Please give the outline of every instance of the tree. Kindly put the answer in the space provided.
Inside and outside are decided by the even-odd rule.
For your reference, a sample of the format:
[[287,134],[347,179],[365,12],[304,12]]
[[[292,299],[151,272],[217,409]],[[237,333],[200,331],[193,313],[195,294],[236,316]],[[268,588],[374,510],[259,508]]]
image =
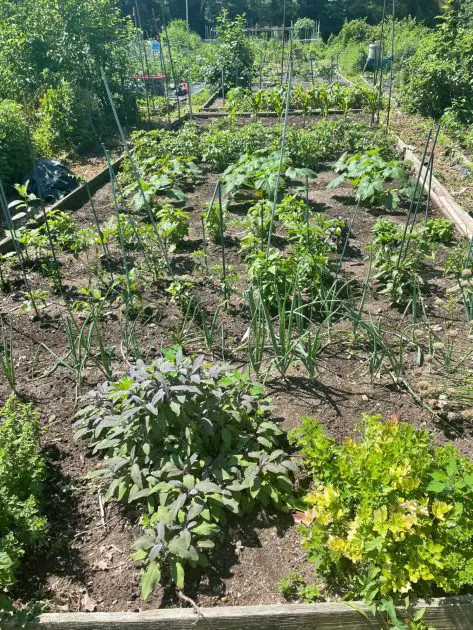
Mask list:
[[103,66],[113,88],[123,88],[128,80],[130,46],[134,36],[132,23],[121,16],[114,0],[63,0],[60,4],[54,0],[24,0],[19,3],[9,0],[0,0],[0,12],[4,17],[0,21],[0,98],[11,98],[21,102],[29,101],[33,97],[39,98],[46,89],[57,87],[64,78],[72,84],[97,94],[105,101],[105,96],[100,76],[99,67]]
[[218,41],[215,46],[209,47],[205,70],[207,84],[216,86],[221,84],[221,78],[223,74],[226,87],[244,86],[246,87],[250,84],[253,65],[253,52],[249,41],[244,32],[246,22],[244,16],[238,16],[232,20],[228,11],[224,10],[217,20]]

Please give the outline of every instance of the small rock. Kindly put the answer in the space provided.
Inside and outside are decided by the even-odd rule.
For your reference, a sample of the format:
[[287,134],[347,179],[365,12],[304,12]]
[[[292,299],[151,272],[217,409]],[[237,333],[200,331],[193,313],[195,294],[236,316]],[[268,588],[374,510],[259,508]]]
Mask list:
[[81,602],[82,608],[85,612],[93,612],[97,609],[97,604],[95,600],[94,600],[86,593],[83,597]]
[[369,399],[367,395],[365,394],[364,393],[361,397],[364,402],[367,402]]

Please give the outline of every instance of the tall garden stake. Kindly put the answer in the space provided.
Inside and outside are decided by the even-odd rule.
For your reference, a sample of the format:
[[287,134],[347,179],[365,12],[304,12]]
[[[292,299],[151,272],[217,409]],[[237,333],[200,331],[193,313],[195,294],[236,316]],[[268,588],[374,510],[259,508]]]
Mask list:
[[223,279],[224,295],[225,305],[227,304],[228,296],[226,277],[226,261],[225,246],[223,225],[224,225],[223,211],[221,189],[221,185],[219,181],[218,186],[218,202],[219,206],[220,228],[220,234],[222,257],[222,267]]
[[281,177],[281,173],[283,165],[287,134],[287,126],[290,104],[293,66],[292,68],[292,59],[291,58],[290,63],[289,79],[287,89],[285,113],[281,144],[281,152],[279,166],[275,186],[274,198],[268,237],[266,252],[266,258],[268,258],[272,235],[273,226],[275,217],[278,199],[279,185]]
[[380,45],[380,50],[379,54],[380,58],[380,69],[379,86],[378,97],[377,120],[377,124],[379,125],[380,112],[382,104],[383,80],[383,67],[384,37],[384,31],[386,15],[386,10],[387,0],[384,0],[383,9],[383,14],[381,30]]
[[11,235],[13,245],[17,258],[19,262],[23,278],[30,297],[33,308],[37,317],[39,317],[39,311],[32,292],[32,289],[27,276],[23,255],[10,214],[3,186],[2,180],[0,178],[0,204],[4,217],[6,226]]
[[395,47],[395,4],[396,0],[393,0],[392,11],[392,22],[391,45],[391,58],[390,79],[388,100],[388,104],[386,124],[388,131],[390,126],[390,121],[392,101],[392,95],[394,76],[394,69]]
[[100,70],[110,105],[112,109],[113,115],[119,131],[120,137],[124,146],[127,157],[130,163],[131,169],[149,218],[156,236],[160,248],[163,254],[167,269],[171,276],[173,275],[172,269],[169,260],[164,244],[158,231],[155,218],[148,200],[144,192],[139,171],[134,160],[130,150],[129,145],[120,122],[116,108],[103,67],[101,65]]

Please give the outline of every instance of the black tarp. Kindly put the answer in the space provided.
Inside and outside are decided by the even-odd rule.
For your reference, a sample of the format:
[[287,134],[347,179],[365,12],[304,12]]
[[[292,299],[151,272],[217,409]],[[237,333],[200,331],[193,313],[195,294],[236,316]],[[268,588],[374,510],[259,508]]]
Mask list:
[[23,184],[29,182],[27,192],[43,198],[43,200],[54,200],[64,196],[74,190],[79,186],[79,182],[77,178],[70,169],[58,161],[50,160],[42,160],[37,162],[36,169],[29,172],[23,180]]

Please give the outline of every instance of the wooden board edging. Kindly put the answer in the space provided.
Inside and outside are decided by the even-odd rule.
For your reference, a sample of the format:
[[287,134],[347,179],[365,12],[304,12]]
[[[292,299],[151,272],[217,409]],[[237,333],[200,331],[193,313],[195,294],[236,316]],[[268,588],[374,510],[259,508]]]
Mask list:
[[[227,111],[221,110],[207,110],[193,113],[193,116],[199,118],[224,117],[229,117],[229,113]],[[275,112],[259,112],[256,118],[278,118],[278,114]],[[250,112],[236,112],[236,118],[255,118],[254,113]],[[322,113],[322,109],[314,109],[306,118],[314,117],[319,117]],[[345,112],[341,110],[332,109],[328,111],[327,115],[341,115]],[[302,116],[303,112],[300,110],[293,110],[289,112],[289,116]],[[347,113],[359,113],[364,110],[359,109],[349,109]]]
[[[434,175],[432,181],[431,196],[443,214],[454,223],[459,232],[470,241],[473,237],[473,218],[457,203],[453,197]],[[414,164],[416,174],[421,173],[421,181],[423,182],[425,177],[427,189],[429,178],[427,175],[427,165],[421,164],[421,160],[417,157],[409,146],[400,138],[396,135],[397,144],[400,150],[404,152],[406,159]]]
[[[380,613],[375,618],[362,602],[334,602],[302,605],[298,604],[201,608],[199,617],[192,608],[163,609],[138,613],[123,612],[101,613],[55,613],[43,614],[25,627],[42,630],[122,630],[129,628],[136,630],[252,630],[328,630],[333,629],[361,630],[386,628],[385,619]],[[399,618],[405,620],[412,618],[415,612],[425,608],[424,621],[427,625],[432,624],[436,630],[471,630],[473,626],[473,596],[460,596],[420,601],[410,610],[408,617],[403,609],[398,611]],[[6,628],[14,628],[15,624],[9,623]]]
[[218,90],[213,93],[210,97],[202,106],[202,110],[206,110],[212,106],[219,96],[221,92],[222,91]]
[[[47,208],[47,212],[54,210],[76,210],[82,207],[89,199],[89,195],[86,184],[81,184],[69,194],[63,197]],[[91,197],[110,180],[109,168],[107,166],[91,179],[88,184]],[[22,212],[18,213],[12,217],[12,221],[15,229],[20,221],[30,218],[36,226],[44,223],[44,216],[39,213],[39,209],[34,213],[28,213]],[[0,243],[0,254],[4,254],[15,250],[11,236],[6,236]],[[119,171],[124,158],[123,155],[113,162],[112,166],[115,172]]]

